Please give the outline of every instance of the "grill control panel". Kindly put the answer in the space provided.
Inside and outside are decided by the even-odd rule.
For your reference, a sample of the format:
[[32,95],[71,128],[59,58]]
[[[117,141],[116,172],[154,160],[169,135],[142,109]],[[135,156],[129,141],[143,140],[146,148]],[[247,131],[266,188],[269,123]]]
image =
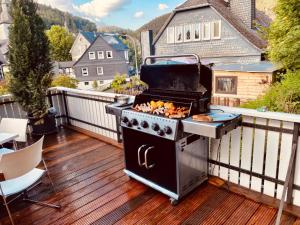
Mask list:
[[144,113],[136,112],[132,110],[124,110],[122,111],[121,122],[121,126],[124,127],[140,131],[146,133],[164,138],[171,140],[176,140],[176,137],[178,128],[179,120],[176,120],[162,117],[148,114]]

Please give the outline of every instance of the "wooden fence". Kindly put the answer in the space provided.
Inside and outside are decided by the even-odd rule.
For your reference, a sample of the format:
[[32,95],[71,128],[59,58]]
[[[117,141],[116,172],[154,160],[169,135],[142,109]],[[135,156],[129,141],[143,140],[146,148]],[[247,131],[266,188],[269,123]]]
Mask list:
[[[223,179],[250,189],[280,199],[282,194],[284,182],[289,164],[293,142],[299,143],[299,130],[295,133],[295,124],[300,123],[300,115],[295,115],[282,113],[260,112],[244,109],[220,106],[212,106],[212,108],[224,110],[226,112],[238,113],[243,115],[243,121],[242,126],[224,136],[221,140],[211,140],[210,147],[210,173]],[[48,100],[50,104],[56,108],[58,112],[57,119],[57,125],[67,123],[116,140],[120,140],[120,134],[118,120],[115,116],[109,115],[105,113],[105,105],[114,101],[115,94],[84,91],[64,88],[55,88],[50,90]],[[0,113],[1,117],[27,117],[17,104],[12,101],[10,96],[5,96],[0,98]],[[292,176],[292,188],[289,193],[292,193],[293,197],[290,202],[300,207],[300,154],[296,154],[295,172]]]

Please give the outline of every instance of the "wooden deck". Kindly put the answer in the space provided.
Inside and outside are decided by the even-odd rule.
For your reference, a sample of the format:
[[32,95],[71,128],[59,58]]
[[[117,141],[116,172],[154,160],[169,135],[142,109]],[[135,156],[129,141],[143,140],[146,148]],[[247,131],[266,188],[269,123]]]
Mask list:
[[[44,155],[59,193],[55,196],[49,190],[47,183],[41,185],[30,191],[31,197],[53,203],[60,202],[64,208],[60,211],[30,204],[17,200],[11,204],[11,207],[16,224],[24,225],[31,224],[45,225],[88,224],[101,224],[105,225],[114,224],[164,224],[168,225],[183,224],[189,225],[196,224],[260,224],[265,225],[274,223],[276,213],[275,209],[248,199],[242,196],[229,192],[223,188],[219,188],[209,183],[203,185],[188,196],[177,206],[171,206],[167,197],[149,188],[138,182],[129,179],[123,172],[123,154],[122,150],[82,134],[63,128],[58,135],[52,135],[46,138]],[[300,220],[285,213],[282,224],[289,224],[300,225]],[[5,209],[1,205],[0,212],[0,224],[10,224]]]

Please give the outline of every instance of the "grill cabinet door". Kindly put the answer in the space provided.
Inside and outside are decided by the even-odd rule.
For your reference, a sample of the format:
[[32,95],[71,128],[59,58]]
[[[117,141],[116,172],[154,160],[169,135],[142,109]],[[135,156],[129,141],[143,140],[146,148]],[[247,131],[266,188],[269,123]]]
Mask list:
[[[125,164],[127,170],[152,182],[172,192],[177,193],[176,166],[176,155],[175,142],[164,139],[133,130],[127,128],[123,128],[123,135],[125,155]],[[138,151],[140,147],[146,145],[140,152],[140,158],[141,163],[145,163],[144,155],[146,150],[149,149],[147,156],[148,162],[148,166],[153,165],[153,167],[148,169],[144,165],[140,167],[138,160]]]

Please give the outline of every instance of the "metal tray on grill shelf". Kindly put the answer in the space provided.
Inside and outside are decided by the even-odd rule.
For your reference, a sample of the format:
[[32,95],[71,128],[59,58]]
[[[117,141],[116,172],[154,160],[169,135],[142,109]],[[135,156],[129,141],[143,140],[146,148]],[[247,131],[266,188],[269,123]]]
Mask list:
[[225,116],[220,113],[218,113],[211,117],[213,117],[215,122],[201,122],[195,121],[190,117],[186,119],[182,120],[183,127],[183,131],[187,133],[194,134],[202,136],[216,139],[220,139],[223,135],[225,135],[236,128],[241,125],[242,119],[241,115],[237,114],[231,114],[231,116]]

